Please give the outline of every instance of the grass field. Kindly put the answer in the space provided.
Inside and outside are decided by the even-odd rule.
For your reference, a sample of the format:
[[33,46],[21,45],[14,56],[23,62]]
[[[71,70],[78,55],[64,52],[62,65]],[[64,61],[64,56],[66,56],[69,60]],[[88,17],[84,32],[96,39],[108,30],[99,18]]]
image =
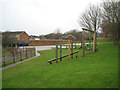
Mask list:
[[[82,55],[82,49],[78,54],[78,58],[76,59],[74,55],[74,59],[68,60],[68,57],[64,58],[62,62],[59,61],[56,65],[56,63],[51,64],[51,65],[46,62],[49,60],[55,58],[55,50],[50,50],[40,51],[41,56],[31,60],[12,67],[5,70],[3,70],[3,75],[2,84],[3,88],[118,88],[118,48],[113,46],[114,45],[110,42],[106,43],[102,43],[98,44],[98,48],[99,48],[98,52],[94,53],[91,52],[93,51],[86,51],[86,57],[81,57]],[[67,54],[67,50],[65,50],[64,49],[63,54]]]

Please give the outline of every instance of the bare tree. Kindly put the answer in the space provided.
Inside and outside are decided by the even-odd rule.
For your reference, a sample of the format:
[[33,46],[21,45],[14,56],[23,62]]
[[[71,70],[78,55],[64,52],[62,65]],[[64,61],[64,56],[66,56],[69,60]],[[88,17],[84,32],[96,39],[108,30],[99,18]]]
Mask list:
[[60,39],[60,38],[62,35],[60,28],[57,28],[54,32],[51,37],[51,39]]
[[93,37],[95,42],[94,50],[95,48],[94,52],[96,50],[96,30],[98,30],[100,26],[101,22],[101,10],[99,6],[91,5],[90,5],[88,9],[82,13],[81,17],[80,15],[80,20],[79,21],[80,25],[81,25],[86,28],[92,30],[93,30],[95,35],[94,34],[95,37]]
[[84,11],[80,17],[79,23],[81,23],[79,24],[86,28],[92,30],[98,30],[100,26],[101,20],[101,10],[99,6],[91,5],[90,5],[88,9]]
[[118,27],[120,23],[119,20],[119,16],[118,9],[119,11],[118,2],[112,1],[113,0],[109,0],[107,1],[102,3],[103,10],[104,14],[103,12],[103,18],[102,25],[101,26],[105,33],[110,34],[111,34],[111,38],[113,39],[114,43],[114,45],[118,45],[120,33],[118,31]]

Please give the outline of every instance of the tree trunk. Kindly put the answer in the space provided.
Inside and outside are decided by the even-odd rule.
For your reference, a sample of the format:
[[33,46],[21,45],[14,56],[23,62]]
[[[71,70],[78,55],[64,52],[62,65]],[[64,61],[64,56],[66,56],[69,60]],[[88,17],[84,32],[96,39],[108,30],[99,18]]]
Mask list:
[[94,31],[93,42],[93,52],[97,51],[96,50],[96,30]]
[[84,43],[85,45],[84,38],[84,31],[83,29],[82,36],[82,44],[83,54],[83,58],[85,55],[85,50]]
[[91,32],[89,32],[89,50],[91,47]]

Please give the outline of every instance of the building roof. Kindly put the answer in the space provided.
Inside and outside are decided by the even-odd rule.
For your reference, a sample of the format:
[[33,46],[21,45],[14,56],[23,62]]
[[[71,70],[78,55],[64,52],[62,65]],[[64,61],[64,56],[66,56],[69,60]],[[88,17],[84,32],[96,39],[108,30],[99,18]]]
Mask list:
[[66,36],[65,39],[76,39],[76,37],[70,34]]
[[47,39],[47,38],[43,36],[41,37],[39,38],[41,39]]
[[1,34],[8,34],[12,36],[20,35],[21,34],[25,32],[26,31],[14,31],[16,32],[10,31],[6,31]]
[[40,40],[40,37],[31,35],[29,36],[29,40]]

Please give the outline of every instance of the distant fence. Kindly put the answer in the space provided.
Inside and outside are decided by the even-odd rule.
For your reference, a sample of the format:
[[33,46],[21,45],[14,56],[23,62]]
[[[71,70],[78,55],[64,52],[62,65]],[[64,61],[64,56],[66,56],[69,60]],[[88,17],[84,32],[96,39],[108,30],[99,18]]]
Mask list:
[[[50,45],[56,45],[56,43],[68,43],[68,41],[66,40],[30,40],[28,44],[30,45],[28,46],[37,46]],[[73,42],[81,42],[81,40],[76,40]]]
[[25,48],[24,50],[22,49],[21,49],[17,48],[19,49],[15,48],[13,49],[9,50],[11,51],[4,50],[2,54],[2,66],[4,66],[8,64],[14,63],[19,61],[23,61],[21,60],[31,57],[35,55],[35,48]]

